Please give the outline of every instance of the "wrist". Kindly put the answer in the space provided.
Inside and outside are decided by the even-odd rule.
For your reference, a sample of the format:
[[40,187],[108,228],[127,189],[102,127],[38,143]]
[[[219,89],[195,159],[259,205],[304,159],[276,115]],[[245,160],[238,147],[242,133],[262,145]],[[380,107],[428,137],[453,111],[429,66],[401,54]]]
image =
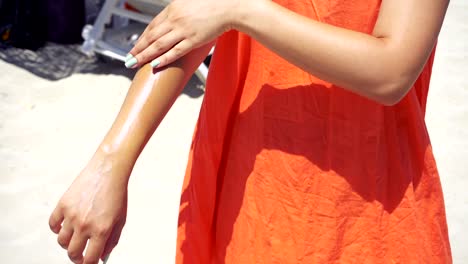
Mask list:
[[100,146],[95,153],[84,169],[85,175],[93,175],[93,177],[97,177],[107,181],[113,182],[118,184],[118,186],[126,187],[128,183],[130,176],[134,166],[135,162],[128,159],[123,155],[119,153],[106,151],[106,149]]
[[134,152],[124,148],[115,146],[116,145],[106,143],[102,143],[98,148],[94,154],[93,159],[105,160],[110,162],[114,164],[118,164],[120,167],[124,167],[133,168],[134,165],[138,156],[137,154],[131,154]]
[[233,14],[231,24],[232,29],[237,30],[246,34],[250,35],[253,26],[256,21],[261,20],[261,16],[264,11],[268,5],[272,3],[270,0],[250,1],[249,0],[245,1],[241,0],[238,5],[233,11]]

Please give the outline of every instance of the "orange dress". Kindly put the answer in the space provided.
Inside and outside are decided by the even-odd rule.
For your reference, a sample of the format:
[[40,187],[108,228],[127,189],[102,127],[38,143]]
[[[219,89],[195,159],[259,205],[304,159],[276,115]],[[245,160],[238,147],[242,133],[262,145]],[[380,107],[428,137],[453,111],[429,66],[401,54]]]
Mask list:
[[[177,246],[177,264],[232,263],[236,264],[305,263],[451,263],[451,257],[442,190],[424,119],[426,102],[433,59],[432,55],[413,88],[401,102],[394,106],[384,106],[317,78],[294,66],[242,33],[232,31],[223,35],[218,41],[210,70],[204,99],[192,144],[180,205]],[[304,16],[341,27],[371,34],[378,15],[380,0],[281,0],[276,2]]]

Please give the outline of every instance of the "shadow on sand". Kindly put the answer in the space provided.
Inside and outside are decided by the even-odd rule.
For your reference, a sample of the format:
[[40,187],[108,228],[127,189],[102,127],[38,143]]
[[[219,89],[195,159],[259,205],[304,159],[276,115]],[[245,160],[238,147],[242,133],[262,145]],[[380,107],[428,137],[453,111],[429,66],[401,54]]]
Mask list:
[[[80,50],[80,45],[61,45],[52,43],[48,43],[44,46],[36,51],[11,47],[4,47],[0,48],[0,59],[16,66],[24,69],[42,78],[53,81],[57,81],[68,77],[75,73],[103,74],[106,75],[111,74],[124,76],[131,80],[136,72],[125,68],[120,61],[110,59],[97,56],[89,57],[83,54]],[[193,76],[186,87],[183,92],[193,98],[201,97],[204,93],[204,86],[199,79]]]

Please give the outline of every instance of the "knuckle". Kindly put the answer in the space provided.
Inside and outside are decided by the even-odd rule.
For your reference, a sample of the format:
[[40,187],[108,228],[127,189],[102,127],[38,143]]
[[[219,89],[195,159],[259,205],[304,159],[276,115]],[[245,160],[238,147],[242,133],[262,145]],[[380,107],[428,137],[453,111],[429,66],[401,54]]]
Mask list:
[[153,47],[155,50],[156,51],[158,51],[162,49],[163,45],[162,41],[158,40],[156,40],[155,42],[154,40]]
[[173,58],[176,58],[182,55],[183,51],[180,47],[175,47],[173,50]]
[[107,225],[99,225],[101,226],[97,226],[94,233],[95,233],[96,236],[100,237],[104,237],[108,235],[110,231],[111,228]]
[[78,213],[74,210],[67,210],[66,214],[66,218],[70,221],[74,222],[77,221],[78,217]]
[[99,228],[101,229],[97,229],[96,232],[95,231],[97,237],[101,237],[101,238],[106,236],[108,234],[108,230],[103,228]]
[[168,17],[168,21],[170,24],[171,25],[177,27],[180,22],[181,18],[182,19],[181,17],[176,15],[171,15],[173,16]]
[[67,241],[65,240],[60,236],[57,238],[58,245],[59,244],[62,248],[67,249],[68,245]]
[[70,259],[71,260],[76,263],[76,262],[80,262],[81,261],[83,257],[82,257],[81,253],[74,251],[68,251],[68,255]]
[[151,30],[150,31],[148,35],[147,33],[146,39],[147,43],[150,43],[155,41],[156,39],[156,34],[158,33],[158,29],[156,27]]
[[86,230],[88,229],[90,225],[88,221],[84,219],[81,219],[77,221],[76,228],[81,231]]
[[181,52],[180,48],[175,47],[175,48],[172,49],[170,54],[168,54],[170,58],[171,59],[178,56],[178,55],[182,53]]

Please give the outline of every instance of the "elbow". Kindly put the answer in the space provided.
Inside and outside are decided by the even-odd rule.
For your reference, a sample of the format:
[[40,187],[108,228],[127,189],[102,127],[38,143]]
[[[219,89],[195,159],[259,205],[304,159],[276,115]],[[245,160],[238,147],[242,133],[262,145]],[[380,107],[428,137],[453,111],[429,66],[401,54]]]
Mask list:
[[379,103],[386,106],[392,106],[397,104],[403,99],[413,86],[416,78],[411,77],[407,76],[405,77],[389,78],[381,82],[377,87],[374,87],[373,99]]
[[377,101],[383,105],[388,106],[392,106],[398,104],[404,97],[409,90],[406,85],[395,85],[391,84],[390,86],[386,87],[379,94],[378,99]]

